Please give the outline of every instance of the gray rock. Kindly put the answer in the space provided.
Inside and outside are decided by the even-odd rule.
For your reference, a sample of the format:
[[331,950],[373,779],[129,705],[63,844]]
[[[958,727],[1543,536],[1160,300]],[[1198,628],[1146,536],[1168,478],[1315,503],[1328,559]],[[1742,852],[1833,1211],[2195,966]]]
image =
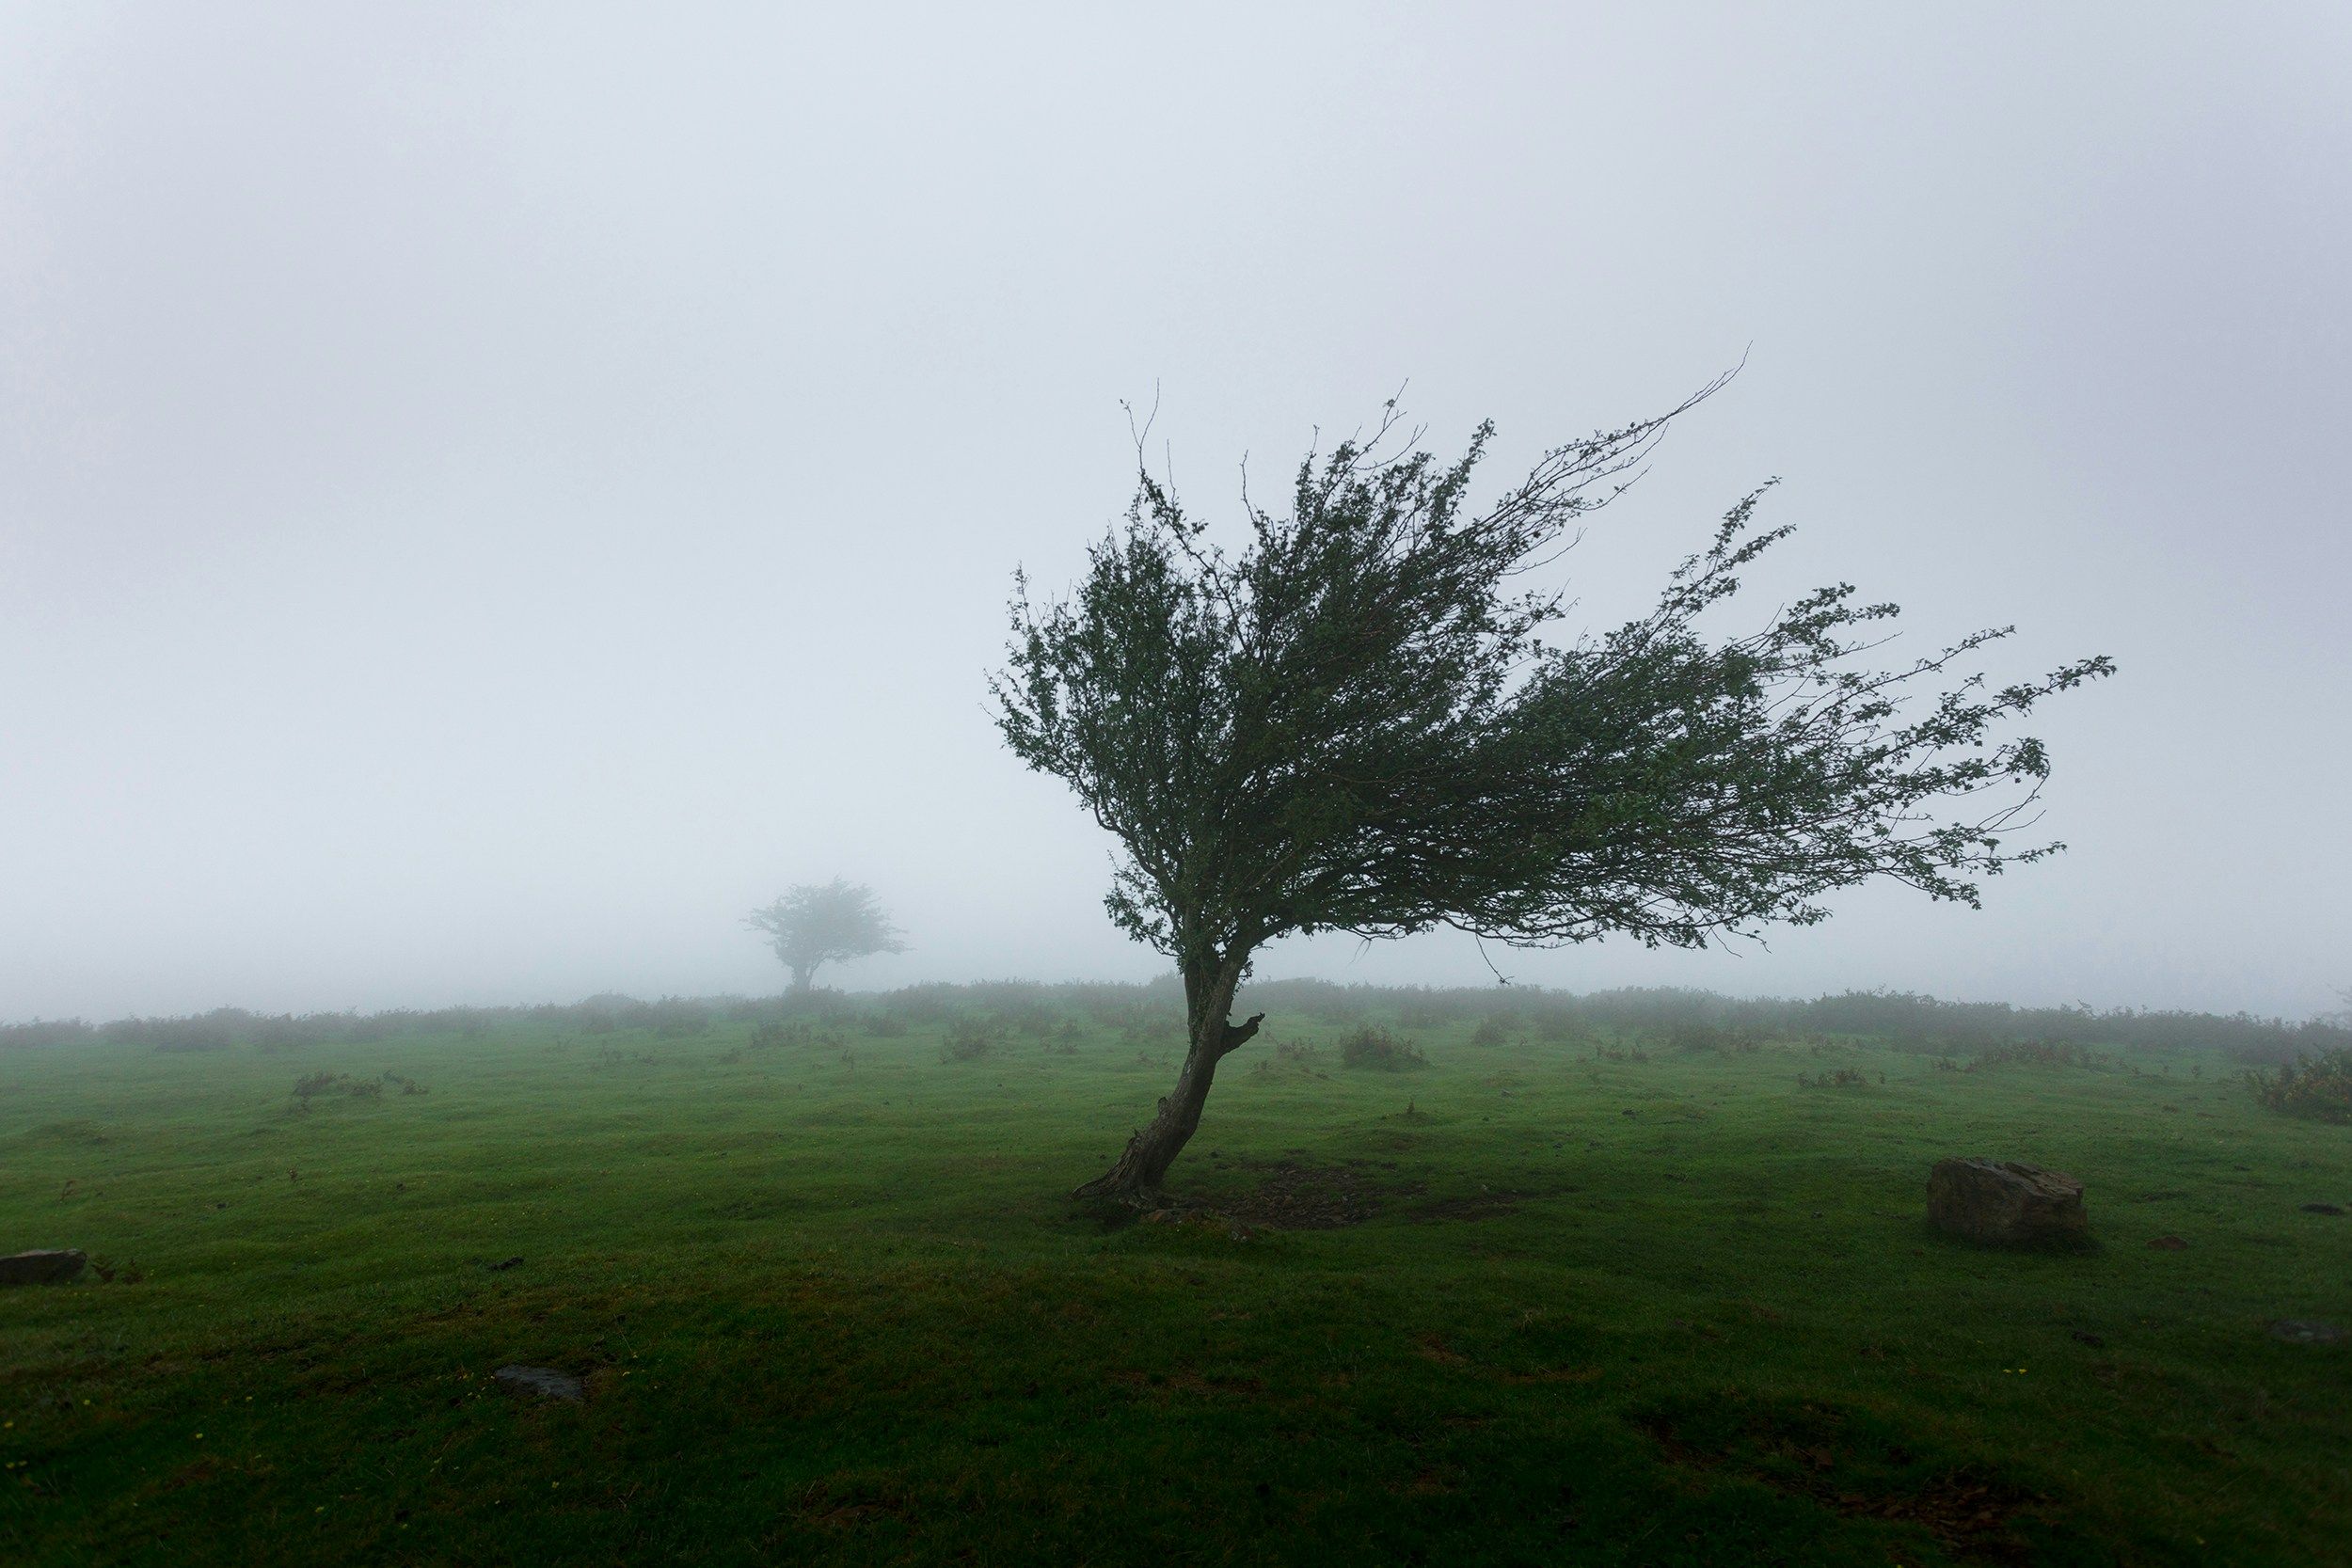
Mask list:
[[2026,1164],[1979,1158],[1950,1158],[1936,1163],[1929,1180],[1928,1217],[1938,1228],[1988,1245],[2080,1245],[2090,1239],[2081,1182],[2072,1176]]
[[0,1258],[0,1286],[54,1283],[71,1280],[81,1273],[87,1263],[87,1256],[75,1248],[29,1251]]
[[2338,1342],[2346,1338],[2346,1330],[2326,1322],[2303,1320],[2277,1320],[2268,1324],[2269,1331],[2274,1338],[2289,1342],[2302,1344],[2319,1344]]
[[533,1392],[547,1398],[580,1403],[584,1398],[584,1385],[580,1378],[550,1369],[511,1365],[498,1369],[493,1374],[494,1378],[515,1389]]

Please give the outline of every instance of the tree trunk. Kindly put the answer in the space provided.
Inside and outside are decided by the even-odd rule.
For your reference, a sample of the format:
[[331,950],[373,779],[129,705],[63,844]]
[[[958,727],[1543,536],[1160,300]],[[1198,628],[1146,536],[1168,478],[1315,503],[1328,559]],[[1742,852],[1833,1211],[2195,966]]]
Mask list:
[[792,974],[791,990],[795,993],[806,993],[812,990],[813,976],[817,966],[813,963],[796,963],[791,966]]
[[1232,1001],[1248,956],[1244,954],[1185,969],[1189,1049],[1173,1091],[1160,1101],[1152,1124],[1135,1132],[1120,1158],[1104,1175],[1079,1187],[1072,1196],[1141,1205],[1156,1196],[1166,1174],[1198,1127],[1218,1060],[1255,1036],[1264,1015],[1254,1015],[1238,1027],[1229,1022]]

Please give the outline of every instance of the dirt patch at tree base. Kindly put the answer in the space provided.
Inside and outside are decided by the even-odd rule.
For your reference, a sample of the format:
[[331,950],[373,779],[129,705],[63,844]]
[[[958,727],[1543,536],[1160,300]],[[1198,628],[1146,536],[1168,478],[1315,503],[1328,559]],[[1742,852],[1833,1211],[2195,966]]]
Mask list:
[[1228,1223],[1243,1229],[1342,1229],[1379,1216],[1394,1201],[1419,1196],[1426,1188],[1414,1180],[1396,1180],[1395,1163],[1358,1158],[1336,1165],[1286,1157],[1279,1159],[1235,1159],[1227,1168],[1256,1173],[1260,1184],[1248,1192],[1226,1192],[1200,1196],[1170,1196],[1144,1219],[1184,1225]]
[[1245,1223],[1282,1229],[1333,1229],[1359,1225],[1377,1216],[1392,1200],[1416,1196],[1425,1190],[1422,1182],[1394,1179],[1394,1163],[1351,1160],[1340,1164],[1318,1164],[1288,1158],[1270,1161],[1234,1161],[1236,1168],[1262,1173],[1257,1187],[1248,1193],[1227,1196],[1216,1201],[1219,1212]]
[[1394,1176],[1396,1162],[1355,1158],[1334,1164],[1286,1156],[1279,1159],[1235,1159],[1224,1163],[1226,1170],[1258,1175],[1256,1187],[1243,1192],[1165,1198],[1135,1217],[1150,1222],[1200,1226],[1223,1224],[1279,1230],[1336,1229],[1354,1227],[1392,1212],[1397,1219],[1415,1224],[1482,1220],[1508,1215],[1528,1200],[1577,1191],[1576,1187],[1497,1188],[1415,1203],[1428,1193],[1424,1181]]

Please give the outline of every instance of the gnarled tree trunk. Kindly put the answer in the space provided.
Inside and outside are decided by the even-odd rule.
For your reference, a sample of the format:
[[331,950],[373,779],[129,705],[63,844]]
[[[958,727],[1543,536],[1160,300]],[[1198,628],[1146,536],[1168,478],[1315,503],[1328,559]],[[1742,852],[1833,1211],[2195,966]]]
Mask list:
[[1219,1060],[1256,1035],[1264,1015],[1254,1015],[1238,1026],[1230,1022],[1231,1004],[1248,956],[1240,955],[1185,969],[1189,1049],[1173,1091],[1159,1101],[1153,1121],[1134,1133],[1120,1158],[1105,1174],[1077,1188],[1073,1196],[1139,1204],[1158,1195],[1165,1175],[1197,1128]]

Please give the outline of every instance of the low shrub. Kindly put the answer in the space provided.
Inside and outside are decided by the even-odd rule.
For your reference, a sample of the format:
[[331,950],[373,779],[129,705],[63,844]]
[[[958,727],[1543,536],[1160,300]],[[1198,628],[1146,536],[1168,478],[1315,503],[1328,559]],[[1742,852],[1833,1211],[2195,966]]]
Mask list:
[[993,1052],[1000,1038],[1002,1026],[994,1022],[968,1016],[954,1020],[944,1036],[942,1062],[966,1062],[985,1059]]
[[296,1081],[292,1094],[307,1112],[314,1099],[322,1095],[338,1095],[365,1100],[379,1099],[382,1093],[382,1080],[354,1078],[348,1075],[322,1071],[305,1076]]
[[1349,1068],[1394,1071],[1424,1068],[1428,1065],[1426,1057],[1407,1040],[1400,1039],[1386,1029],[1375,1026],[1363,1026],[1343,1037],[1340,1046],[1343,1065]]
[[707,1009],[683,998],[666,997],[645,1008],[645,1019],[651,1025],[653,1034],[660,1038],[678,1038],[698,1037],[707,1033],[713,1026],[713,1020]]
[[1820,1075],[1799,1074],[1798,1081],[1801,1086],[1810,1088],[1847,1088],[1867,1086],[1867,1076],[1857,1069],[1840,1068],[1832,1072],[1825,1072]]
[[1470,1037],[1470,1044],[1489,1047],[1508,1044],[1515,1038],[1517,1032],[1514,1019],[1497,1013],[1483,1019]]
[[771,1021],[755,1024],[750,1032],[747,1044],[753,1049],[771,1049],[788,1047],[834,1047],[840,1044],[838,1037],[809,1020],[803,1019],[787,1022]]
[[81,1043],[97,1037],[98,1030],[80,1019],[50,1021],[37,1019],[28,1022],[0,1025],[0,1050],[19,1048],[42,1048],[59,1045]]
[[2254,1069],[2245,1075],[2259,1102],[2274,1112],[2340,1124],[2352,1123],[2352,1049],[2332,1049],[2270,1069]]
[[1975,1071],[1985,1068],[2010,1065],[2084,1068],[2101,1069],[2112,1065],[2109,1057],[2074,1042],[2030,1039],[1992,1045],[1979,1050],[1964,1070]]

